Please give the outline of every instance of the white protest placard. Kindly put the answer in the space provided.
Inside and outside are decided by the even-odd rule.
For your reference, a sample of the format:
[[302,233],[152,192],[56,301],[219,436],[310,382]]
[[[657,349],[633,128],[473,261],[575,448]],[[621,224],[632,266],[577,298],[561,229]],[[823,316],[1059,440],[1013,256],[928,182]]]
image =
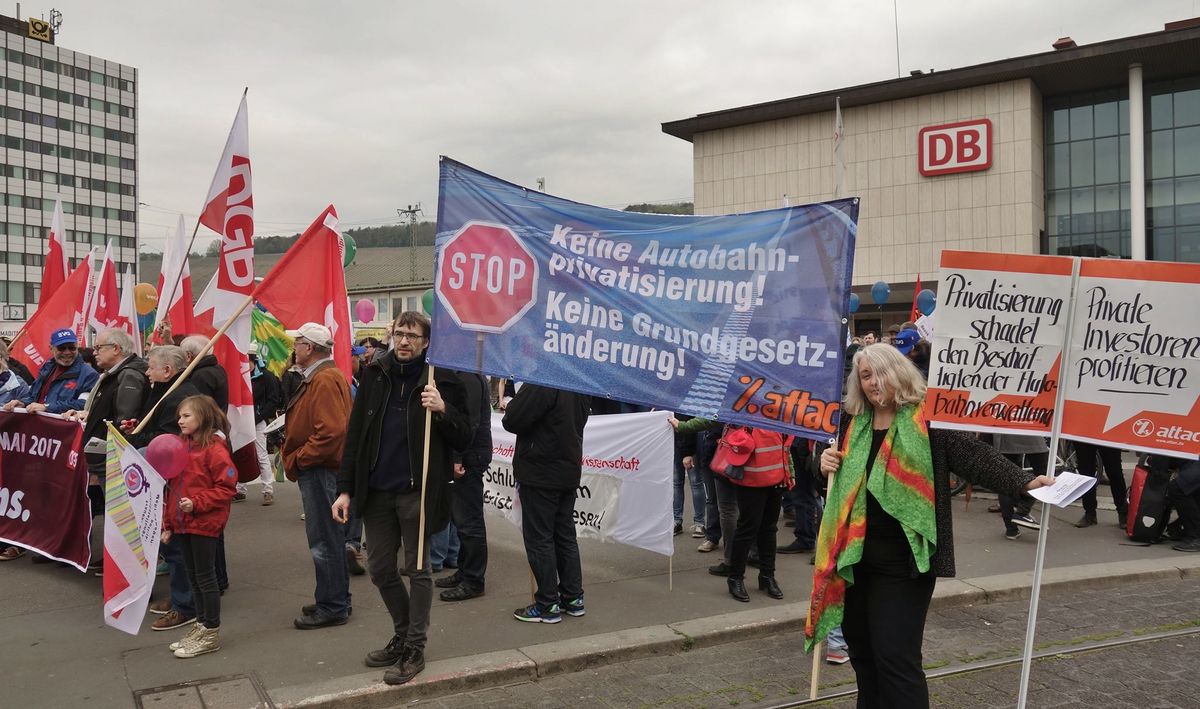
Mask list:
[[978,252],[942,251],[936,330],[933,337],[925,412],[932,426],[975,431],[1000,431],[1013,434],[1048,435],[1054,414],[1061,355],[1066,336],[1074,260],[1068,257],[1022,255]]
[[[673,555],[672,481],[674,446],[674,433],[667,421],[671,412],[652,412],[590,416],[584,429],[582,474],[575,505],[575,524],[578,537],[626,544],[669,556]],[[520,508],[512,465],[516,437],[502,428],[502,413],[492,417],[493,460],[484,476],[484,508],[498,512],[515,525],[520,525]]]
[[1110,259],[1085,259],[1081,262],[1070,348],[1070,365],[1065,388],[1062,435],[1071,439],[1124,448],[1191,458],[1200,457],[1200,264],[1131,261]]

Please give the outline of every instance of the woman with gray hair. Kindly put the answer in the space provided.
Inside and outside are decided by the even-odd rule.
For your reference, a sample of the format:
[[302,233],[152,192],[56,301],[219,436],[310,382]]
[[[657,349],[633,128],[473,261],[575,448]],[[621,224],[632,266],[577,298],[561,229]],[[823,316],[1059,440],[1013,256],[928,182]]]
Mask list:
[[147,357],[148,365],[146,373],[151,383],[150,390],[139,417],[121,422],[121,428],[130,433],[146,415],[151,415],[151,420],[143,430],[129,437],[130,442],[139,448],[147,446],[156,436],[165,433],[180,434],[177,419],[178,405],[186,398],[200,393],[191,381],[186,380],[167,396],[166,393],[188,365],[187,355],[179,346],[163,345],[151,349]]
[[1013,496],[1054,482],[1051,478],[1029,474],[974,437],[961,431],[929,428],[924,409],[926,383],[914,364],[894,347],[883,343],[868,345],[855,354],[847,383],[841,423],[841,445],[827,449],[821,456],[820,473],[830,477],[828,501],[820,529],[806,638],[809,650],[840,622],[859,687],[858,707],[928,707],[929,699],[921,658],[924,625],[936,578],[954,576],[954,565],[949,472]]

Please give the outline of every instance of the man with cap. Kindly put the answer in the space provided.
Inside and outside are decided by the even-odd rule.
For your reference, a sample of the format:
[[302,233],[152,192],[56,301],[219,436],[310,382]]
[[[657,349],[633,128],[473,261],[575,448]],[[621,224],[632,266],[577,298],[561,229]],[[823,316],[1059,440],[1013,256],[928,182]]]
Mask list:
[[286,475],[299,485],[305,518],[305,530],[314,564],[316,580],[315,603],[302,607],[302,614],[294,620],[294,627],[304,630],[345,624],[351,612],[351,597],[344,553],[345,533],[329,512],[337,496],[337,472],[341,463],[351,405],[350,390],[345,376],[336,366],[332,357],[333,337],[328,327],[309,322],[286,333],[294,339],[295,360],[304,379],[286,405],[286,433],[281,451]]
[[53,332],[50,341],[52,358],[41,366],[28,394],[19,399],[13,399],[4,405],[4,410],[10,411],[19,406],[23,406],[30,412],[45,411],[49,413],[62,414],[69,410],[80,410],[85,407],[87,396],[97,382],[98,372],[83,361],[78,352],[78,342],[75,332],[67,327]]
[[925,377],[928,378],[929,361],[929,352],[928,343],[924,343],[917,329],[908,328],[899,331],[893,338],[892,343],[899,351],[914,363]]

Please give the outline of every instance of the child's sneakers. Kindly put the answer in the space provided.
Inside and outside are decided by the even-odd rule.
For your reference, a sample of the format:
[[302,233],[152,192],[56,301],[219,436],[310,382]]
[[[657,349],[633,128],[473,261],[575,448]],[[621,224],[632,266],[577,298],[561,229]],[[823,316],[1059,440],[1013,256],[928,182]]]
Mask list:
[[585,607],[583,597],[582,596],[565,601],[563,605],[563,609],[567,615],[574,617],[580,617],[585,615]]
[[556,623],[561,622],[561,611],[560,607],[557,603],[553,604],[546,608],[541,608],[535,603],[526,607],[518,609],[512,613],[515,619],[525,622]]
[[168,645],[168,650],[173,653],[184,645],[188,641],[198,634],[203,627],[202,623],[196,622],[191,625],[186,633],[178,640]]
[[208,628],[198,623],[196,624],[200,629],[195,635],[184,641],[183,645],[174,651],[175,657],[185,659],[195,657],[199,655],[214,652],[220,649],[219,636],[219,628]]

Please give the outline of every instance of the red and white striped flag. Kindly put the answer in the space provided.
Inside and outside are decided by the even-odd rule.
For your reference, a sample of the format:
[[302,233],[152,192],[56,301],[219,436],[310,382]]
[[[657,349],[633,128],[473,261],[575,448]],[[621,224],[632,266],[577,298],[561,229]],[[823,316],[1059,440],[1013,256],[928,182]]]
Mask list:
[[164,321],[170,322],[172,334],[179,335],[194,334],[198,332],[193,308],[193,295],[189,263],[188,242],[185,231],[184,217],[180,214],[177,229],[173,237],[169,237],[165,246],[157,289],[159,300],[155,318],[155,329]]
[[134,289],[136,284],[132,266],[128,266],[126,272],[122,277],[120,306],[119,310],[121,318],[130,323],[132,328],[131,336],[134,342],[135,351],[138,356],[143,356],[144,335],[137,326],[138,320],[138,315],[136,310]]
[[101,266],[96,281],[88,317],[88,324],[96,331],[113,328],[123,330],[136,340],[136,311],[131,319],[121,312],[121,296],[118,286],[116,267],[111,251],[112,245],[110,241],[106,248]]
[[63,213],[61,199],[56,201],[48,238],[48,248],[45,256],[42,283],[38,306],[39,310],[47,303],[52,295],[66,282],[69,272],[65,243],[66,243],[63,221]]
[[226,371],[229,389],[229,405],[226,413],[231,425],[230,440],[234,461],[242,480],[254,479],[259,474],[255,442],[254,403],[251,391],[248,353],[251,346],[251,318],[249,309],[241,307],[254,291],[253,247],[254,217],[246,99],[243,97],[199,220],[202,225],[222,236],[218,270],[196,306],[196,317],[201,331],[205,330],[203,323],[211,325],[210,336],[241,309],[241,313],[214,344],[213,353]]

